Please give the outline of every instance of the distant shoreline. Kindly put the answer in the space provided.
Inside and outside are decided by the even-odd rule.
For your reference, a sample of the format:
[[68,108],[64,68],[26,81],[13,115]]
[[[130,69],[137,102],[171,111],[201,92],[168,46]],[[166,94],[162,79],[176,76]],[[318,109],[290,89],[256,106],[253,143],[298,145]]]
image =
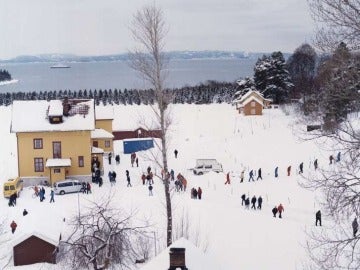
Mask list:
[[14,79],[11,80],[1,81],[0,82],[0,86],[6,85],[16,83],[20,80]]

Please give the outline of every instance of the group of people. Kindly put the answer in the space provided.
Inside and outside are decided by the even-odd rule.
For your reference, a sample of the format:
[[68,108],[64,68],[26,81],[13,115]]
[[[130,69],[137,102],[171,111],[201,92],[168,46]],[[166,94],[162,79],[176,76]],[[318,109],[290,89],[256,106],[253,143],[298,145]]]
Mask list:
[[15,191],[12,195],[10,195],[8,204],[10,208],[12,206],[14,207],[16,204],[17,194]]
[[276,206],[272,209],[273,217],[277,218],[276,217],[277,213],[279,214],[279,218],[282,218],[282,212],[284,212],[284,208],[282,204],[280,202],[279,206]]
[[131,163],[132,167],[134,167],[134,163],[136,163],[136,167],[139,167],[139,162],[138,157],[137,157],[135,152],[133,152],[130,157],[131,157]]
[[108,174],[109,181],[111,185],[114,185],[116,182],[116,177],[117,175],[115,171],[109,171]]
[[86,194],[92,193],[91,190],[91,184],[88,182],[82,182],[82,190],[83,194],[87,193]]
[[194,188],[191,189],[191,199],[197,199],[201,200],[202,196],[202,191],[201,187],[198,187],[198,189]]
[[[242,200],[241,204],[242,206],[245,205],[245,208],[248,209],[250,208],[250,201],[251,203],[251,209],[257,210],[256,209],[262,210],[262,204],[263,200],[261,196],[260,195],[257,199],[255,195],[251,198],[251,202],[250,200],[250,197],[246,197],[246,194],[242,194],[241,198]],[[257,202],[257,207],[256,205]]]
[[177,178],[178,179],[174,182],[175,186],[175,191],[178,192],[182,191],[186,192],[187,182],[186,178],[180,173],[178,173]]

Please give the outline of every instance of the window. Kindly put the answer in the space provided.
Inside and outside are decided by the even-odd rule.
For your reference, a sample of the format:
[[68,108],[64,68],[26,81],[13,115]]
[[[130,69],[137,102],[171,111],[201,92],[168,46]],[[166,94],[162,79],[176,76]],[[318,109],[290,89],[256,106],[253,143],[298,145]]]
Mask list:
[[44,172],[44,167],[43,158],[34,158],[34,166],[35,172]]
[[33,148],[36,149],[42,149],[43,147],[43,140],[39,138],[35,139],[33,141]]
[[55,174],[60,173],[62,171],[58,168],[55,168],[54,171]]
[[78,156],[78,166],[80,167],[84,167],[84,157],[82,156]]
[[255,109],[251,109],[250,113],[251,115],[255,115],[256,114],[256,110]]
[[61,158],[61,142],[60,142],[56,141],[58,142],[53,142],[53,158]]
[[98,141],[93,141],[93,147],[98,147]]
[[107,140],[105,142],[105,148],[110,148],[110,142],[111,141]]
[[251,103],[251,107],[255,107],[255,101],[252,101]]

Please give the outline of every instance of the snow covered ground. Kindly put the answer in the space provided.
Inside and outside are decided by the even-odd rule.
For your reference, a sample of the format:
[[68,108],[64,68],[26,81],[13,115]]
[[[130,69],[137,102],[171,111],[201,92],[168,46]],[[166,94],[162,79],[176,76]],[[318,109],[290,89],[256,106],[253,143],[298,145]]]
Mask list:
[[[182,173],[188,181],[188,190],[184,193],[173,192],[172,200],[174,215],[174,230],[176,231],[182,219],[188,219],[190,228],[188,239],[222,264],[222,269],[232,270],[245,269],[291,270],[302,269],[303,263],[307,261],[304,245],[306,240],[305,230],[314,226],[315,213],[318,209],[314,193],[303,189],[296,183],[300,176],[297,172],[300,162],[304,162],[304,171],[313,170],[312,163],[316,157],[319,161],[319,166],[328,166],[328,153],[320,151],[313,141],[302,141],[298,139],[293,128],[294,118],[279,109],[265,110],[263,116],[245,116],[237,114],[235,108],[227,104],[195,105],[171,105],[173,119],[169,147],[169,167],[177,173]],[[89,195],[81,194],[71,194],[55,197],[56,204],[49,204],[49,195],[43,203],[31,197],[32,190],[25,188],[17,202],[17,207],[8,207],[6,199],[0,198],[0,216],[6,218],[5,229],[9,239],[18,237],[27,226],[36,226],[39,222],[51,225],[50,219],[69,219],[78,213],[78,199],[81,211],[92,200],[101,200],[114,193],[114,201],[119,207],[137,210],[136,219],[149,219],[152,225],[151,230],[156,233],[158,254],[165,246],[166,241],[165,230],[166,224],[163,187],[160,180],[155,181],[153,197],[148,196],[148,188],[142,185],[140,177],[149,165],[154,168],[154,164],[149,160],[149,151],[139,152],[139,168],[130,166],[130,155],[122,154],[122,141],[115,141],[115,154],[120,154],[120,165],[114,165],[115,161],[110,165],[105,161],[104,187],[93,186],[93,193]],[[14,134],[9,134],[11,107],[0,107],[0,120],[3,126],[0,130],[0,167],[1,183],[13,176],[17,175],[16,139]],[[114,130],[121,128],[131,127],[142,118],[149,118],[151,114],[149,106],[115,106]],[[189,169],[194,167],[196,158],[215,158],[223,164],[224,173],[210,173],[199,176],[194,175]],[[240,196],[245,193],[249,197],[262,195],[264,201],[262,210],[248,210],[241,206]],[[262,168],[263,180],[248,182],[248,170]],[[194,200],[189,197],[191,187],[201,187],[203,191],[203,200]],[[282,219],[272,217],[271,209],[282,203],[285,209]],[[117,184],[112,188],[107,179],[108,170],[115,170],[117,174]],[[10,254],[10,241],[0,246],[0,254]],[[133,187],[126,187],[125,169],[130,171]],[[11,235],[9,224],[13,219],[19,224],[15,234]],[[231,185],[224,185],[226,172],[231,174]],[[245,182],[240,184],[239,173],[245,168]],[[14,268],[17,269],[40,269],[40,265]],[[293,166],[291,176],[286,176],[286,169],[289,165]],[[279,166],[279,179],[274,178],[274,169]],[[60,265],[45,265],[49,269],[60,269]],[[22,211],[25,207],[30,213],[23,218]],[[173,149],[179,150],[178,159],[174,158]],[[65,221],[64,230],[69,230]]]

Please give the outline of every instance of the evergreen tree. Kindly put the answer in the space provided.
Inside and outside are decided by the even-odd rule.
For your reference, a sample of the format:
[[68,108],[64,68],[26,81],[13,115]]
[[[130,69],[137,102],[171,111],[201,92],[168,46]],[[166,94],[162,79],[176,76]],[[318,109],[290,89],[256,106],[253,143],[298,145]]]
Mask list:
[[285,60],[281,52],[274,52],[269,56],[263,55],[263,57],[258,59],[255,65],[254,72],[254,80],[256,87],[256,89],[263,93],[265,97],[269,97],[273,99],[275,103],[280,103],[284,102],[287,98],[290,90],[293,86],[291,79],[285,65]]

